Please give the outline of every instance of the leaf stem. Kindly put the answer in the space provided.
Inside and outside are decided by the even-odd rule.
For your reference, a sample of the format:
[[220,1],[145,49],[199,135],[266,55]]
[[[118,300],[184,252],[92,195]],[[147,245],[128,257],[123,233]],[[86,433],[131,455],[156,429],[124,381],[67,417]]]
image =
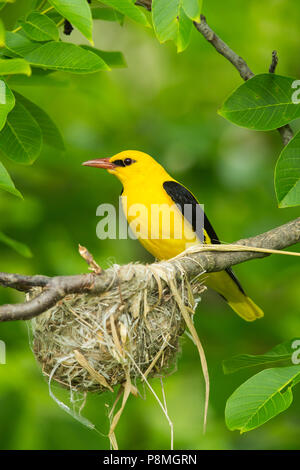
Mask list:
[[51,6],[50,7],[42,11],[41,14],[45,14],[52,10],[52,9],[55,7]]
[[20,26],[18,27],[11,32],[14,33],[15,33],[22,29],[22,26]]
[[42,0],[40,4],[37,8],[37,10],[43,9],[42,8],[45,4],[47,1],[48,0]]
[[65,19],[63,18],[55,25],[58,27],[59,27],[64,23]]
[[[48,12],[54,8],[53,6],[50,7],[41,12],[42,15],[46,14]],[[11,31],[13,33],[15,33],[22,29],[22,26],[20,26]]]

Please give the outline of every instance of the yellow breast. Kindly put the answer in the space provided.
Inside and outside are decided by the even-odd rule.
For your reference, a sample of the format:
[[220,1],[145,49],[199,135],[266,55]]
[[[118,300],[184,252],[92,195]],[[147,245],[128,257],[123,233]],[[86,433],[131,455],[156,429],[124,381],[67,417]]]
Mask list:
[[184,218],[181,212],[173,202],[163,188],[161,183],[154,185],[145,185],[144,187],[133,185],[125,185],[122,197],[122,206],[131,230],[146,249],[155,257],[160,260],[172,258],[182,252],[189,246],[200,243],[189,222]]

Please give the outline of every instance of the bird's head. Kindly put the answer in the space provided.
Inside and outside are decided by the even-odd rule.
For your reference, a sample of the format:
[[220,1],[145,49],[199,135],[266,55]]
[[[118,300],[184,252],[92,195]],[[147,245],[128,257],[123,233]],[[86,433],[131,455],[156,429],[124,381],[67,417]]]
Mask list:
[[163,167],[150,156],[147,154],[139,151],[131,150],[123,151],[109,158],[102,158],[88,161],[83,163],[84,166],[87,166],[105,169],[110,173],[114,175],[123,183],[129,180],[135,179],[136,180],[143,180],[151,178],[154,176],[165,174]]

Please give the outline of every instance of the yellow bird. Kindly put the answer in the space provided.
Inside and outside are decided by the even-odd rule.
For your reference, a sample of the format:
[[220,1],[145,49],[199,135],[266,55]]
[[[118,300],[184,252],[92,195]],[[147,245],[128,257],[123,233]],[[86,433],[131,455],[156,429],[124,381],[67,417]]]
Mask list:
[[[166,260],[176,256],[182,252],[189,246],[201,243],[220,243],[214,230],[195,197],[189,190],[170,176],[161,165],[150,156],[142,152],[130,150],[121,152],[110,158],[96,159],[83,163],[83,165],[105,169],[119,179],[123,185],[122,200],[123,209],[131,228],[144,247],[155,257],[160,260]],[[225,271],[205,274],[202,281],[221,295],[235,312],[247,321],[252,321],[263,316],[263,311],[248,297],[230,268]],[[202,216],[203,223],[197,223]],[[187,212],[184,207],[188,207]]]

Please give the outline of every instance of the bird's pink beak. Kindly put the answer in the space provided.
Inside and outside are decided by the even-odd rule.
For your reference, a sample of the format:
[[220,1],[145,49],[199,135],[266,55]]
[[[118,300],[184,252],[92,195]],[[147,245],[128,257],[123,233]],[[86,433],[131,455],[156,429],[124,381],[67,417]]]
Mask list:
[[116,167],[116,165],[112,162],[110,162],[110,158],[103,158],[99,159],[96,159],[84,162],[85,163],[82,163],[83,166],[87,166],[105,169],[112,169]]

